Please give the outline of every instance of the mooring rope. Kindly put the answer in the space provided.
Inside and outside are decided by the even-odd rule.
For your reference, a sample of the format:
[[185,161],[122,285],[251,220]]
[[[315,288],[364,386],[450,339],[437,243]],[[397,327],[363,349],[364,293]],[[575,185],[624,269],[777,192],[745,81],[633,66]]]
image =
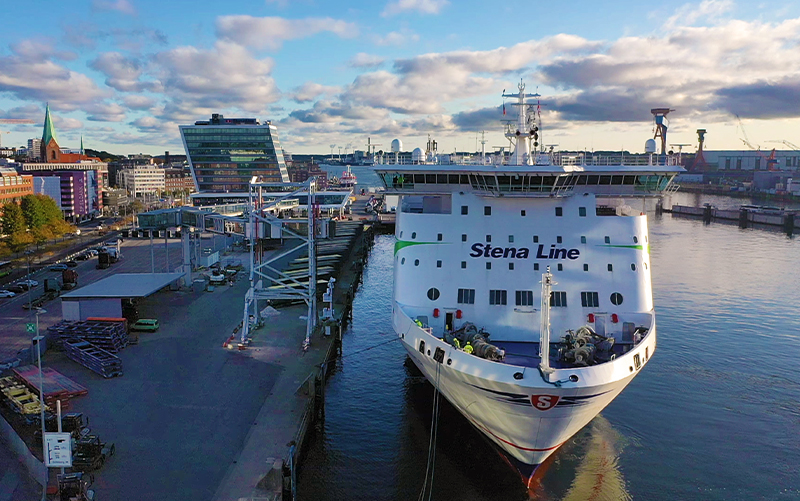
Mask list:
[[417,501],[423,501],[425,498],[425,492],[428,488],[429,477],[430,479],[430,490],[428,493],[428,501],[431,499],[433,490],[433,482],[435,470],[435,462],[436,446],[438,431],[439,413],[440,393],[439,388],[441,363],[437,363],[436,379],[436,383],[434,387],[434,394],[432,416],[428,456],[424,484]]

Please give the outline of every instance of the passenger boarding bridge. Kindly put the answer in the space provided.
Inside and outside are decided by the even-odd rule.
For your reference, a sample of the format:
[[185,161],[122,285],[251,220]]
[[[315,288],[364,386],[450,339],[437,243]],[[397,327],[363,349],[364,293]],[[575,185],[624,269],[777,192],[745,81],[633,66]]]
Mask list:
[[[316,304],[317,292],[316,239],[334,236],[334,218],[344,216],[352,191],[339,192],[336,201],[329,196],[323,197],[324,205],[317,203],[316,177],[302,183],[261,183],[255,177],[250,181],[247,203],[238,202],[224,205],[162,209],[137,215],[139,228],[150,231],[152,257],[153,232],[165,231],[165,246],[169,229],[181,228],[183,263],[180,271],[185,285],[192,284],[191,234],[205,231],[226,236],[237,235],[248,240],[250,259],[249,279],[251,288],[246,292],[240,343],[245,344],[252,326],[260,321],[259,301],[280,300],[302,300],[309,306],[305,346],[309,343],[317,318]],[[282,271],[281,265],[288,257],[308,256],[308,277],[299,277],[297,273],[288,274]],[[261,244],[269,240],[287,242],[287,246],[269,258],[264,258]]]

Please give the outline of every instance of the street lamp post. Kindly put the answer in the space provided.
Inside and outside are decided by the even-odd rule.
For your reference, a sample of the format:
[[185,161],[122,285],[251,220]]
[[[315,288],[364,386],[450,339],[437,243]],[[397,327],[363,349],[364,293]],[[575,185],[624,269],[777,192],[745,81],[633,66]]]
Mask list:
[[31,250],[26,250],[25,252],[27,264],[27,278],[28,282],[27,283],[28,289],[27,289],[29,301],[29,310],[31,309],[32,303],[32,297],[30,283],[31,277],[30,279],[31,272],[30,263],[32,252]]
[[45,424],[45,406],[43,386],[43,377],[41,361],[41,339],[39,335],[39,316],[47,311],[38,307],[35,313],[36,321],[36,334],[37,360],[39,375],[40,414],[42,441],[43,462],[45,465],[45,477],[42,497],[42,501],[46,501],[47,487],[49,479],[49,471],[46,466],[47,462],[46,455],[47,453],[45,435],[46,431]]

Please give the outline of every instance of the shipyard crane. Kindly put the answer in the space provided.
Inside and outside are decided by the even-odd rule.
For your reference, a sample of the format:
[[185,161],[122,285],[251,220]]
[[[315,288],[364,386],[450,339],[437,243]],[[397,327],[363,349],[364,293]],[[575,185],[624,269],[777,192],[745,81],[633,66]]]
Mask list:
[[672,147],[678,147],[678,165],[682,165],[681,161],[682,149],[685,146],[691,146],[691,144],[689,143],[674,143],[669,145]]
[[735,114],[738,122],[738,125],[744,138],[740,138],[743,142],[746,145],[753,150],[760,151],[760,145],[753,145],[750,141],[747,135],[741,119],[738,114]]
[[767,142],[777,143],[781,143],[791,148],[795,151],[800,152],[800,146],[797,146],[797,145],[786,140],[768,140]]
[[[36,123],[34,120],[28,119],[1,118],[0,119],[0,123],[7,124],[32,124]],[[0,134],[4,133],[8,134],[11,131],[0,130]]]

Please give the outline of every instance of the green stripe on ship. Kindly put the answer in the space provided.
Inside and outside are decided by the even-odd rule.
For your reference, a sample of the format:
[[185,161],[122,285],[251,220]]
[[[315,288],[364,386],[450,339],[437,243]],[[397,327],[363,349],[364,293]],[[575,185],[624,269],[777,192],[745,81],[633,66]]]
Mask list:
[[[603,245],[599,245],[597,246],[603,247],[622,248],[626,248],[640,250],[645,250],[643,245],[616,245],[607,244]],[[647,248],[647,252],[650,253],[650,245],[648,244]]]
[[402,249],[409,246],[422,245],[437,245],[446,243],[444,242],[422,242],[402,241],[398,240],[395,244],[394,253],[395,255]]

